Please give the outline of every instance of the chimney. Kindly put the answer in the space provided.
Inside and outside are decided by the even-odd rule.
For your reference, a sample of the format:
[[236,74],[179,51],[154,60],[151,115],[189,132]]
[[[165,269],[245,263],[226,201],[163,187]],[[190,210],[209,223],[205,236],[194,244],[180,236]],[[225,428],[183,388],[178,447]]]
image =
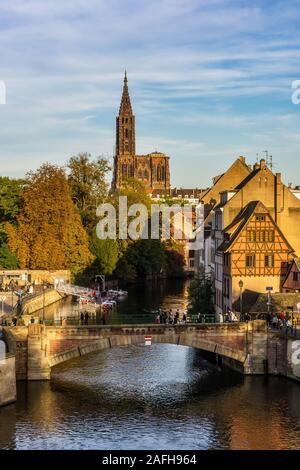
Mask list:
[[260,167],[261,169],[267,166],[266,161],[265,159],[261,159],[260,162]]
[[282,206],[282,188],[281,173],[276,173],[275,178],[275,222],[278,223],[278,218],[279,218],[278,214],[281,212]]
[[239,156],[239,160],[243,163],[245,164],[246,162],[246,158],[243,156]]
[[258,170],[260,168],[260,164],[258,162],[253,165],[253,170]]

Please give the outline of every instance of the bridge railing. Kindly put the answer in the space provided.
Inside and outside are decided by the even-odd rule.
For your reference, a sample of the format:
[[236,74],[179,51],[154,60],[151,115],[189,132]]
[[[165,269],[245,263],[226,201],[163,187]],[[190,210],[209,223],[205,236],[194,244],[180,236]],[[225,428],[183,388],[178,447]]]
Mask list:
[[82,297],[93,297],[95,292],[93,289],[81,286],[69,284],[61,283],[57,283],[59,284],[56,284],[55,288],[58,292],[63,293],[68,295],[72,295]]

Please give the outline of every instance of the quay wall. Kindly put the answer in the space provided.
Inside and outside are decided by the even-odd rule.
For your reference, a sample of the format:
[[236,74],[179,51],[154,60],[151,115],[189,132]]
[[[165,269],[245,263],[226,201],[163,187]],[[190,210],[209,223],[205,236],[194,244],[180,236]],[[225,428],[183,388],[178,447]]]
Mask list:
[[268,374],[273,375],[281,375],[294,380],[300,381],[300,340],[282,334],[269,332],[267,348],[267,366]]
[[66,296],[58,292],[54,289],[47,289],[44,293],[40,293],[32,297],[30,297],[24,300],[21,307],[21,315],[30,315],[35,312],[39,310],[43,309],[43,306],[47,307],[47,306],[59,301]]
[[7,353],[4,359],[0,359],[0,406],[8,405],[9,404],[15,402],[17,398],[16,385],[15,360],[15,356],[9,353]]

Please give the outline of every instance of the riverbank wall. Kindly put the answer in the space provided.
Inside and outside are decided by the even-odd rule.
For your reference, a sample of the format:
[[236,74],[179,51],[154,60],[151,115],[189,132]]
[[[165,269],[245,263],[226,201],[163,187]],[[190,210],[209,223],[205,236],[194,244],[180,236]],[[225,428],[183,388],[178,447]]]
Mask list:
[[268,341],[267,348],[267,372],[271,375],[281,375],[300,382],[300,340],[280,333],[269,333],[267,341]]
[[16,384],[15,361],[15,356],[9,353],[7,353],[5,359],[0,360],[0,406],[4,406],[12,403],[16,401],[17,397],[16,388]]
[[9,346],[6,341],[5,335],[2,335],[0,341],[0,406],[4,406],[9,404],[15,402],[17,398],[16,385],[15,355],[15,342],[12,337],[10,337],[11,343],[10,343],[12,350]]
[[30,315],[39,310],[61,300],[67,296],[58,292],[54,289],[47,289],[44,293],[42,292],[38,294],[34,295],[23,300],[20,312],[22,316],[26,315]]

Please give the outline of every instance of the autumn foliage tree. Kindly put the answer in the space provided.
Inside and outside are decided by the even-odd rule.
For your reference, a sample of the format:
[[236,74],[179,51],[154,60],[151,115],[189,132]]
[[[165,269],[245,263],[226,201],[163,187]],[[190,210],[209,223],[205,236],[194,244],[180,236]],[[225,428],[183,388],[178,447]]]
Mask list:
[[93,259],[88,247],[88,237],[83,227],[79,213],[72,200],[70,188],[64,171],[59,167],[46,163],[35,172],[30,172],[27,177],[25,186],[22,196],[21,209],[17,219],[17,225],[6,225],[9,249],[17,255],[21,268],[54,270],[59,269],[69,269],[75,274],[85,268]]
[[103,202],[107,196],[108,192],[107,174],[111,169],[106,158],[97,157],[94,161],[89,153],[81,153],[70,159],[67,165],[69,184],[71,188],[72,197],[78,208],[82,219],[82,223],[89,233],[92,232],[96,224],[96,207]]

